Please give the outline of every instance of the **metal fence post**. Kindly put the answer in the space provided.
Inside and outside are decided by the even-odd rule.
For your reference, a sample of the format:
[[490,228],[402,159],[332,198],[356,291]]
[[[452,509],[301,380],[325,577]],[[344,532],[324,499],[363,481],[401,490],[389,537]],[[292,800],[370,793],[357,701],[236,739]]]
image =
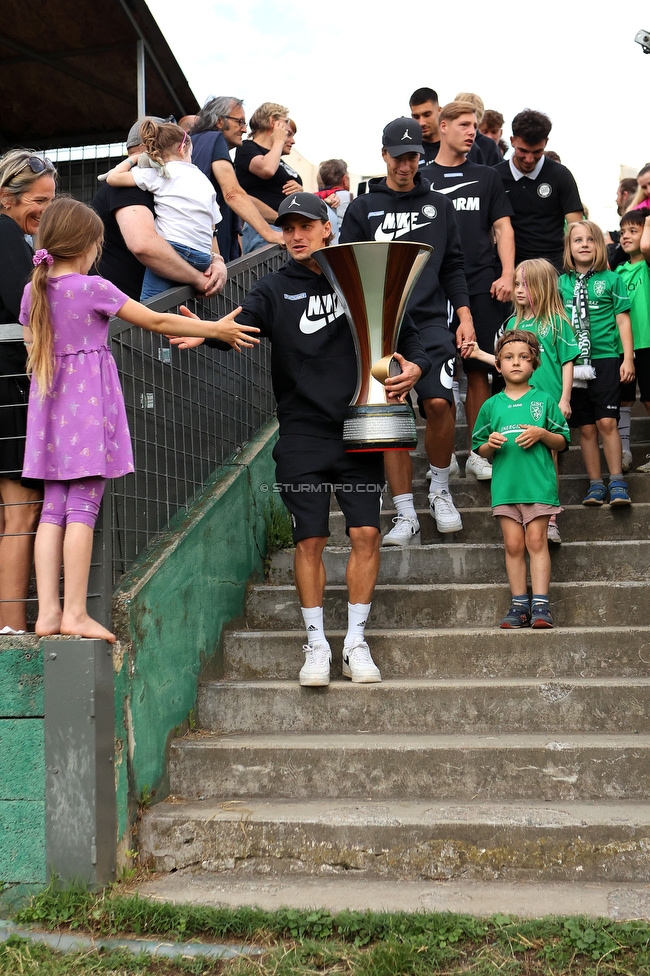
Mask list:
[[45,716],[45,755],[46,775],[45,798],[46,858],[48,877],[57,877],[66,882],[78,881],[92,888],[112,883],[116,873],[117,823],[114,766],[114,705],[112,647],[103,641],[61,637],[43,640]]

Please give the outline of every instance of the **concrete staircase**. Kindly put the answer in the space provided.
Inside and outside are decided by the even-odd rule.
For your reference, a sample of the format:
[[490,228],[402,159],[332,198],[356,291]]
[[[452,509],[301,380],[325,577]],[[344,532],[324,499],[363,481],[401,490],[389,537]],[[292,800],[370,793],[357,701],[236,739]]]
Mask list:
[[[633,506],[627,510],[585,509],[580,503],[587,485],[576,446],[562,458],[562,546],[554,549],[551,603],[558,627],[551,631],[506,632],[495,627],[510,603],[499,531],[490,513],[489,485],[462,478],[452,482],[452,493],[464,519],[464,531],[451,538],[438,535],[427,509],[424,456],[416,457],[416,500],[422,527],[422,547],[385,550],[367,638],[384,679],[382,685],[354,685],[340,677],[340,660],[345,621],[345,537],[340,513],[332,513],[333,537],[326,553],[328,577],[325,619],[334,654],[333,680],[326,690],[298,687],[304,637],[291,577],[291,552],[275,555],[268,582],[249,588],[245,625],[225,638],[223,675],[200,685],[197,731],[172,742],[168,768],[172,797],[147,811],[140,826],[141,858],[161,872],[189,868],[218,872],[235,884],[246,878],[274,877],[430,881],[437,880],[650,883],[650,536],[650,475],[629,474]],[[634,465],[642,463],[650,447],[650,419],[633,418]],[[459,426],[457,443],[462,467],[467,431]],[[385,529],[393,513],[384,511]]]

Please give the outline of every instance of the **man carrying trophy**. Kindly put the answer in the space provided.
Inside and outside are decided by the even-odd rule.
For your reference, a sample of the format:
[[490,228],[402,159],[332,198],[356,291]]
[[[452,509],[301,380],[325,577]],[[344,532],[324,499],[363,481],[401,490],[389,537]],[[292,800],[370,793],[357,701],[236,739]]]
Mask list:
[[[411,294],[407,309],[418,330],[433,367],[415,386],[421,415],[426,418],[425,449],[430,463],[431,479],[429,498],[430,510],[439,532],[450,533],[462,530],[462,521],[449,490],[451,456],[454,448],[455,414],[452,386],[457,345],[465,357],[475,337],[464,270],[464,257],[453,205],[446,197],[430,189],[429,182],[418,171],[419,158],[423,151],[421,126],[412,119],[404,117],[389,123],[383,131],[382,154],[387,170],[386,178],[370,180],[368,193],[358,197],[349,205],[341,229],[340,242],[404,240],[432,246],[433,252]],[[420,528],[413,502],[411,459],[407,452],[386,453],[385,460],[386,474],[397,512],[393,527],[383,540],[384,545],[403,546],[420,542]],[[449,328],[448,301],[455,310],[460,323],[455,338]]]
[[[276,487],[290,513],[295,546],[294,577],[307,634],[304,665],[298,677],[302,686],[327,686],[330,679],[331,650],[324,631],[323,610],[325,571],[322,556],[329,534],[330,495],[335,494],[344,515],[351,548],[346,573],[348,592],[348,626],[343,648],[343,675],[358,683],[381,682],[380,672],[373,660],[364,633],[380,563],[380,500],[384,479],[382,451],[345,452],[343,441],[343,424],[358,383],[357,360],[352,332],[338,297],[312,255],[329,244],[332,234],[325,204],[314,194],[302,192],[289,195],[278,208],[278,220],[290,258],[283,267],[261,279],[247,295],[242,306],[222,319],[257,328],[272,343],[271,370],[280,435],[273,452],[276,465]],[[393,402],[403,401],[414,384],[429,371],[430,364],[416,328],[406,314],[394,356],[402,371],[385,379],[386,397]],[[202,339],[170,340],[184,349],[200,344]],[[224,349],[216,340],[206,344]]]

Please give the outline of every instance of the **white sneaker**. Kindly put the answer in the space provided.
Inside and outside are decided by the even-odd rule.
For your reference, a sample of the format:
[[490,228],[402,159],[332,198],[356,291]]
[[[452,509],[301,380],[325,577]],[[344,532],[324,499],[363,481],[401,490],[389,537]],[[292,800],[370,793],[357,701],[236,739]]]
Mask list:
[[352,646],[343,648],[342,671],[343,676],[351,679],[353,683],[374,683],[381,682],[381,673],[373,661],[367,642],[360,640]]
[[473,451],[471,451],[468,456],[465,467],[465,472],[466,476],[471,474],[479,481],[491,480],[492,476],[492,466],[488,459],[482,457]]
[[301,686],[312,687],[329,686],[330,678],[331,650],[327,641],[316,641],[312,644],[304,644],[303,649],[306,656],[304,664],[299,674],[299,682]]
[[647,455],[648,460],[643,464],[637,467],[637,471],[640,471],[646,473],[650,473],[650,455]]
[[631,451],[627,450],[622,450],[622,472],[625,473],[629,471],[632,465],[633,461],[633,457]]
[[384,537],[381,544],[387,546],[408,546],[412,544],[419,544],[420,526],[417,518],[402,516],[396,516],[393,520],[394,526]]
[[[455,454],[456,453],[452,453],[450,461],[450,466],[449,477],[459,477],[460,473],[460,470],[457,458]],[[426,480],[430,481],[432,476],[430,468],[428,468],[426,474]]]
[[436,523],[437,530],[441,533],[450,533],[462,530],[462,520],[460,515],[453,502],[451,494],[446,490],[439,490],[429,495],[429,500],[430,512]]
[[561,544],[561,538],[560,534],[559,529],[556,522],[549,520],[547,531],[547,537],[548,541],[558,545]]

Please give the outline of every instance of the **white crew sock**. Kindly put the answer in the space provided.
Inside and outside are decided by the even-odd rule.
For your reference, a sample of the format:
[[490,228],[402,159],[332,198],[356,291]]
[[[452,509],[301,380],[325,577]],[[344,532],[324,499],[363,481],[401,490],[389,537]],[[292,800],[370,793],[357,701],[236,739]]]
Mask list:
[[430,464],[431,479],[429,492],[432,494],[436,491],[449,490],[449,485],[450,465],[444,468],[440,468]]
[[371,604],[352,604],[348,603],[348,628],[344,643],[344,647],[348,647],[364,639],[364,631],[371,608]]
[[416,519],[417,515],[414,506],[414,497],[412,492],[399,495],[393,496],[393,502],[398,516],[409,518]]
[[307,640],[310,645],[319,640],[327,643],[324,631],[323,616],[323,607],[305,608],[300,607],[302,614],[307,634]]
[[631,416],[631,406],[620,406],[620,417],[618,423],[618,429],[622,443],[622,449],[625,451],[630,451]]

